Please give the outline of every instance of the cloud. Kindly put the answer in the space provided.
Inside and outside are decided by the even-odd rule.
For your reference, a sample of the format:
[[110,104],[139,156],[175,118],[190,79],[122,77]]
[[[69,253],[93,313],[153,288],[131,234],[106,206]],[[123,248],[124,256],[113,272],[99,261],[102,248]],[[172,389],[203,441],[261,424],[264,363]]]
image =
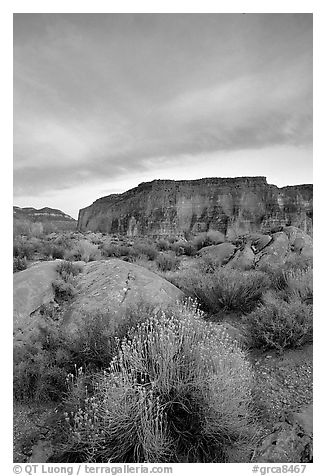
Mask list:
[[190,164],[200,160],[204,169],[207,155],[225,153],[225,161],[230,160],[228,152],[259,150],[280,146],[307,147],[312,143],[312,76],[311,23],[310,16],[280,15],[189,15],[50,15],[18,15],[15,20],[14,77],[14,189],[17,196],[44,195],[84,184],[110,182],[134,175],[152,174],[161,167],[172,170],[185,163],[184,156]]

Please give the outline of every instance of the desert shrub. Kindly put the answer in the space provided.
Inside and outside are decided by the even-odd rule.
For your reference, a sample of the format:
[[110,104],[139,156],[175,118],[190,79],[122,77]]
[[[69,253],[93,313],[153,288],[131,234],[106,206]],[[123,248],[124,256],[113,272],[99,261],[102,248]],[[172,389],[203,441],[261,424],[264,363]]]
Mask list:
[[290,297],[294,296],[304,302],[312,304],[313,298],[313,271],[311,267],[306,269],[295,269],[285,272],[285,278],[287,286],[287,292]]
[[87,237],[88,240],[92,243],[96,245],[98,245],[102,243],[102,234],[100,233],[90,233]]
[[56,279],[52,284],[54,290],[55,298],[57,302],[69,301],[71,299],[75,296],[77,291],[73,282],[66,280],[66,281],[62,279]]
[[117,338],[122,339],[138,324],[146,320],[149,314],[153,312],[154,306],[144,302],[139,302],[125,310],[124,314],[117,317],[114,313],[106,312],[99,312],[92,314],[83,314],[78,323],[78,332],[70,333],[54,324],[58,318],[55,306],[42,306],[40,311],[45,321],[35,329],[32,335],[24,346],[14,345],[14,396],[17,401],[46,401],[62,399],[67,390],[66,375],[81,367],[88,372],[97,371],[107,367],[118,351]]
[[122,256],[128,256],[130,253],[130,248],[124,245],[114,244],[108,243],[104,243],[102,247],[102,253],[104,257],[114,257],[119,258]]
[[82,270],[82,264],[73,263],[68,261],[62,261],[60,262],[59,262],[56,268],[56,270],[60,276],[65,282],[69,281],[71,277],[76,277]]
[[263,265],[259,266],[259,270],[264,273],[269,277],[271,288],[277,291],[283,291],[287,286],[287,284],[284,267],[272,264],[266,263]]
[[268,293],[265,297],[263,302],[251,313],[244,318],[244,322],[247,324],[249,333],[253,347],[264,349],[276,349],[281,351],[287,348],[296,348],[312,341],[313,325],[313,319],[312,306],[304,303],[299,299],[294,297],[288,302],[284,301],[272,293]]
[[194,256],[196,253],[196,249],[191,242],[185,242],[183,246],[184,251],[184,255],[189,256]]
[[164,239],[159,239],[157,243],[157,247],[159,251],[167,251],[169,249],[170,245],[169,241]]
[[303,256],[295,253],[291,253],[287,258],[284,266],[286,271],[287,270],[307,270],[307,269],[312,267],[313,265],[313,259],[308,257]]
[[31,224],[31,235],[35,237],[39,237],[43,235],[44,230],[43,229],[43,224],[40,222],[36,222]]
[[[24,346],[14,345],[13,385],[14,395],[15,399],[22,402],[59,400],[67,390],[66,381],[67,372],[66,368],[70,368],[70,364],[69,353],[60,352],[60,347],[62,339],[60,332],[57,328],[53,326],[44,325],[38,327],[37,331]],[[60,365],[58,365],[58,354],[61,360]]]
[[73,241],[70,235],[71,234],[59,234],[58,237],[57,235],[53,241],[53,244],[57,246],[62,247],[66,250],[71,249],[72,245],[73,245]]
[[28,242],[24,240],[15,240],[13,244],[13,253],[14,257],[25,258],[28,260],[32,259],[34,254],[34,250],[33,245],[32,245]]
[[18,237],[21,235],[30,236],[31,230],[31,222],[28,220],[14,218],[13,223],[13,235],[14,237]]
[[63,395],[67,391],[66,380],[67,373],[56,366],[51,365],[47,352],[39,352],[34,358],[27,361],[22,361],[15,366],[13,383],[14,389],[14,398],[18,401],[24,402],[35,401],[58,401]]
[[54,291],[55,296],[55,300],[59,303],[70,300],[76,295],[77,291],[76,287],[77,283],[76,277],[82,270],[82,266],[68,261],[61,261],[57,267],[57,271],[59,276],[52,284]]
[[51,251],[50,252],[53,259],[63,259],[65,254],[65,249],[62,247],[56,245],[52,245],[50,248]]
[[33,236],[29,238],[28,241],[29,246],[31,247],[34,253],[39,252],[42,248],[43,243],[43,239]]
[[48,303],[42,304],[39,309],[39,311],[40,315],[44,317],[46,319],[48,318],[52,320],[52,321],[56,321],[60,318],[58,310],[59,306],[56,302],[50,302]]
[[270,286],[270,282],[265,273],[257,271],[243,271],[220,267],[207,274],[188,272],[178,277],[173,284],[175,284],[187,294],[198,299],[206,311],[213,313],[223,310],[250,312],[260,299],[262,295]]
[[313,296],[313,272],[309,260],[304,259],[290,258],[281,266],[266,264],[260,267],[259,270],[265,272],[269,277],[271,284],[271,288],[275,290],[283,299],[288,300],[294,295],[298,297],[303,301],[312,302]]
[[101,258],[101,253],[98,247],[91,243],[86,240],[81,240],[69,251],[66,254],[65,258],[69,260],[83,261],[87,262],[91,261],[95,261]]
[[103,312],[99,311],[92,314],[86,313],[80,317],[78,324],[78,333],[65,336],[64,345],[69,351],[71,355],[70,359],[78,368],[82,367],[88,371],[92,371],[102,369],[108,367],[113,357],[117,355],[118,350],[117,343],[117,339],[121,339],[125,337],[132,328],[147,319],[149,313],[153,312],[154,306],[145,302],[139,302],[126,309],[124,313],[117,318],[116,314],[112,312]]
[[162,254],[160,254],[155,260],[159,270],[163,272],[170,271],[174,271],[178,269],[180,264],[180,258],[179,260],[176,256],[166,253]]
[[189,256],[193,256],[196,254],[196,250],[191,242],[183,241],[178,241],[170,245],[171,250],[175,252],[178,256],[185,255]]
[[145,243],[140,243],[133,245],[133,246],[130,251],[129,256],[134,257],[134,258],[140,256],[146,256],[150,261],[154,261],[157,256],[158,256],[158,252],[156,248],[153,245]]
[[[222,332],[202,320],[202,316],[194,306],[189,304],[166,313],[161,311],[138,326],[128,338],[119,342],[120,348],[119,355],[111,364],[109,370],[96,376],[91,393],[84,392],[84,400],[78,402],[73,412],[64,414],[67,422],[66,437],[59,461],[102,462],[235,462],[245,461],[252,450],[254,427],[251,405],[252,372],[244,352],[228,340]],[[80,385],[80,377],[73,385]],[[79,388],[77,393],[80,397],[82,393]],[[72,404],[68,397],[67,405]],[[72,390],[74,403],[76,398]]]
[[24,270],[27,268],[27,262],[26,258],[14,257],[13,260],[13,273]]
[[176,241],[172,243],[171,242],[170,249],[174,252],[175,252],[177,256],[180,256],[184,254],[184,246],[186,242],[184,241]]
[[196,261],[198,268],[198,270],[203,274],[214,273],[215,270],[221,266],[220,260],[215,257],[210,255],[211,254],[203,254],[203,255],[199,257],[198,256]]
[[207,233],[200,233],[194,237],[192,241],[193,245],[197,251],[204,247],[205,246],[207,246],[206,242],[207,238]]

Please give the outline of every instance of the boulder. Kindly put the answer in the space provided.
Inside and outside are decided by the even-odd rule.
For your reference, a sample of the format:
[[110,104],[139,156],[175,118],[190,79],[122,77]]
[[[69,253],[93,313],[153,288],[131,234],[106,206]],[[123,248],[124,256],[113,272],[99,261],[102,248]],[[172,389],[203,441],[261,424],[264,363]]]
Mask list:
[[236,246],[229,242],[225,242],[218,245],[214,245],[202,248],[198,253],[198,256],[211,258],[217,266],[222,265],[228,263],[234,254],[236,250]]
[[307,463],[312,462],[312,437],[303,433],[299,425],[292,425],[285,422],[274,425],[273,432],[264,439],[258,449],[253,462],[266,463]]
[[288,417],[289,421],[300,426],[304,432],[306,434],[312,437],[313,435],[313,404],[310,404],[305,407],[299,412],[295,412],[291,413]]
[[292,245],[296,238],[303,238],[306,244],[312,244],[312,240],[311,236],[310,236],[302,230],[294,226],[287,226],[283,228],[283,232],[288,236],[290,245]]
[[207,233],[207,237],[210,241],[212,243],[216,245],[225,242],[225,236],[222,232],[215,230],[209,230]]
[[262,235],[257,239],[252,241],[252,243],[251,247],[255,254],[261,251],[272,241],[272,237],[269,235]]
[[75,329],[78,324],[79,316],[86,313],[107,312],[114,313],[118,315],[124,311],[127,307],[131,307],[139,302],[145,302],[162,307],[170,304],[182,299],[184,295],[179,289],[163,278],[145,268],[132,263],[126,262],[119,259],[111,258],[113,259],[90,262],[84,266],[83,272],[78,278],[78,293],[71,303],[64,317],[64,324],[70,328]]
[[42,304],[46,304],[50,302],[54,299],[54,291],[52,285],[53,281],[57,278],[56,268],[60,260],[39,263],[27,269],[13,275],[13,315],[14,333],[22,332],[26,329],[32,327],[36,318],[35,313]]
[[274,426],[271,434],[264,438],[256,452],[253,462],[270,463],[310,463],[313,459],[313,413],[312,404],[306,407],[299,412],[292,413],[287,416],[286,421],[283,421]]
[[243,248],[244,249],[237,250],[233,258],[227,263],[226,267],[231,267],[236,269],[247,270],[252,269],[254,266],[255,261],[255,257],[254,253],[251,248],[250,245],[246,244]]
[[284,227],[284,231],[287,235],[289,239],[290,246],[292,251],[301,255],[307,258],[313,258],[313,242],[312,237],[300,229],[293,226],[287,226],[289,227]]
[[263,250],[256,254],[255,259],[256,266],[258,267],[266,265],[280,265],[284,264],[286,258],[290,251],[289,240],[287,236],[284,232],[277,232],[272,235],[272,240]]

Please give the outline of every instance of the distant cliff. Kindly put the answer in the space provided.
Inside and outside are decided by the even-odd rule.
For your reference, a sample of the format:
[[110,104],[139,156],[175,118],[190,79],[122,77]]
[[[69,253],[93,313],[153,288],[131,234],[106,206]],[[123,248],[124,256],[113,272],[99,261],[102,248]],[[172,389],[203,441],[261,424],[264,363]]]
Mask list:
[[78,229],[82,231],[89,230],[115,234],[126,234],[130,236],[179,234],[187,232],[196,233],[213,229],[221,231],[227,235],[242,234],[251,231],[267,231],[279,225],[294,225],[309,233],[312,233],[313,199],[313,188],[311,184],[290,186],[279,188],[277,186],[268,184],[265,177],[239,177],[237,178],[208,178],[196,180],[156,180],[141,184],[137,187],[123,193],[110,195],[97,200],[91,205],[79,211],[78,222]]
[[60,210],[47,207],[40,209],[36,209],[32,207],[25,207],[23,208],[15,206],[13,208],[13,213],[14,227],[21,229],[24,233],[24,229],[28,230],[31,224],[40,223],[48,232],[53,231],[58,231],[75,230],[77,227],[77,221]]

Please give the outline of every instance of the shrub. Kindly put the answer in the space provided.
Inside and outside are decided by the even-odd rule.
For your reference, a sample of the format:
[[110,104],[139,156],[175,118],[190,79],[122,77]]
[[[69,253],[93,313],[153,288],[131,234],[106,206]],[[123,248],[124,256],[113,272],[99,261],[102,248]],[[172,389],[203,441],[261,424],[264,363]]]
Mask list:
[[291,253],[287,258],[284,266],[286,271],[291,269],[294,270],[307,270],[307,269],[312,267],[313,266],[313,262],[312,258],[306,257],[295,253]]
[[185,242],[183,246],[184,251],[184,255],[189,256],[194,256],[196,253],[196,249],[191,242]]
[[180,264],[180,259],[177,258],[173,255],[166,253],[162,254],[160,254],[156,259],[156,263],[157,265],[159,270],[163,272],[170,271],[174,271],[178,269]]
[[[251,389],[252,377],[251,368],[243,351],[229,341],[221,331],[203,321],[201,315],[194,306],[189,304],[166,313],[161,311],[137,327],[130,337],[121,341],[119,355],[112,363],[108,372],[98,375],[91,392],[84,392],[85,397],[76,407],[72,413],[66,413],[67,435],[60,461],[101,462],[230,462],[245,461],[252,449],[254,433],[256,429],[251,408]],[[74,384],[80,386],[80,377]],[[82,395],[79,388],[77,395]]]
[[313,300],[313,271],[311,267],[306,269],[296,269],[285,272],[285,278],[287,286],[287,291],[291,299],[292,295],[293,296],[300,300],[309,304],[312,304]]
[[271,286],[271,288],[277,291],[282,291],[286,288],[287,284],[285,275],[285,271],[283,267],[281,266],[269,264],[265,264],[258,267],[261,272],[267,273],[266,274],[269,278]]
[[24,258],[14,257],[13,262],[13,271],[14,273],[20,271],[25,270],[27,267],[27,262],[26,258]]
[[55,245],[51,247],[51,254],[53,259],[63,259],[65,254],[65,252],[64,248],[57,246],[56,247]]
[[66,381],[67,374],[73,372],[77,368],[82,367],[88,371],[97,371],[109,366],[112,359],[118,352],[116,338],[124,338],[131,329],[139,323],[145,321],[150,313],[153,312],[153,306],[140,302],[124,311],[126,312],[117,319],[116,314],[100,312],[81,316],[78,326],[78,332],[69,334],[66,330],[56,326],[53,322],[58,319],[55,307],[43,306],[40,310],[45,322],[36,329],[24,346],[14,345],[14,395],[16,400],[23,401],[46,401],[62,399],[67,390]]
[[72,260],[89,262],[90,261],[95,261],[101,258],[101,253],[98,247],[91,243],[86,240],[80,240],[72,249],[72,250],[66,253],[66,259],[70,259]]
[[130,255],[134,258],[141,256],[146,256],[150,261],[154,261],[157,256],[158,256],[158,252],[154,246],[150,244],[142,243],[137,243],[139,244],[135,244],[131,249],[131,252],[128,254]]
[[43,224],[40,222],[36,222],[31,224],[31,235],[35,237],[38,237],[43,235]]
[[159,239],[159,241],[157,243],[157,247],[159,251],[167,251],[169,249],[170,245],[169,241],[164,239]]
[[88,370],[98,370],[108,367],[112,359],[118,353],[117,339],[123,339],[133,327],[147,319],[149,313],[153,312],[154,306],[144,302],[137,302],[134,306],[127,308],[123,315],[118,318],[114,313],[98,311],[92,314],[87,313],[80,317],[78,325],[78,333],[73,335],[67,335],[65,338],[65,345],[71,354],[71,360],[78,368],[81,367]]
[[215,257],[210,255],[211,254],[205,254],[197,258],[196,263],[197,261],[198,270],[203,274],[214,273],[215,270],[221,266],[221,264],[220,260]]
[[220,244],[224,242],[225,240],[225,235],[222,233],[216,230],[210,230],[210,231],[198,234],[193,238],[192,243],[196,251],[198,251],[202,248],[207,246]]
[[57,246],[62,247],[66,250],[71,248],[74,242],[73,241],[70,234],[59,234],[59,235],[55,237],[53,244]]
[[31,232],[31,223],[29,220],[19,219],[18,219],[14,217],[13,224],[13,237],[17,237],[21,235],[30,236]]
[[15,240],[13,246],[13,253],[14,257],[25,258],[30,261],[33,257],[34,251],[33,246],[29,243],[25,241],[21,240]]
[[192,241],[193,245],[197,251],[206,246],[207,234],[208,233],[200,233],[200,234],[194,237]]
[[75,263],[74,263],[67,261],[62,261],[57,265],[56,269],[61,278],[66,282],[68,282],[69,281],[71,277],[76,277],[82,270],[82,265]]
[[205,309],[209,312],[215,313],[224,310],[247,312],[252,310],[259,300],[264,292],[268,289],[270,282],[265,273],[257,271],[243,271],[220,267],[207,274],[200,273],[195,274],[192,270],[171,281],[183,290],[187,294],[198,299]]
[[253,347],[264,349],[276,349],[281,351],[287,348],[296,348],[312,341],[313,323],[313,319],[312,306],[302,303],[300,299],[294,298],[287,302],[270,293],[265,296],[264,301],[258,308],[244,318],[244,322],[247,324]]
[[184,241],[177,241],[171,245],[171,250],[173,250],[178,256],[185,255],[189,256],[193,256],[196,254],[196,250],[192,243]]
[[74,285],[71,281],[66,281],[62,279],[56,279],[52,284],[54,291],[56,301],[59,302],[68,301],[73,298],[76,294],[76,289]]
[[108,257],[114,257],[119,258],[122,256],[128,256],[130,252],[130,248],[124,245],[113,244],[109,243],[105,243],[102,247],[102,252],[103,256]]
[[[42,401],[59,400],[67,390],[66,381],[67,371],[65,367],[70,365],[69,352],[64,355],[63,350],[61,353],[61,365],[58,365],[57,356],[61,343],[61,335],[58,329],[53,326],[43,325],[38,328],[35,333],[24,346],[14,345],[14,375],[13,382],[14,398],[19,401],[27,402],[34,401]],[[65,365],[62,364],[65,360]]]

